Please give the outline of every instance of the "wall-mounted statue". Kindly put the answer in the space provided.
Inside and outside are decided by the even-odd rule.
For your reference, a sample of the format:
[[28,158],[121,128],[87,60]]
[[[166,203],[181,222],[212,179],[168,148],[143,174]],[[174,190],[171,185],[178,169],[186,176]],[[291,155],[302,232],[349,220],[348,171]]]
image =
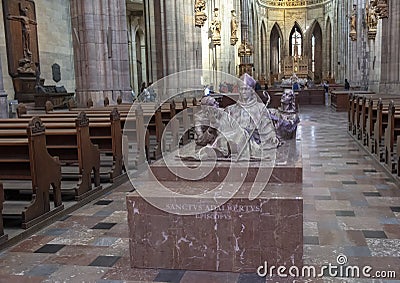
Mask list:
[[388,8],[387,0],[375,0],[376,4],[376,9],[380,19],[384,18],[388,18],[389,13]]
[[231,13],[231,33],[230,42],[233,47],[236,44],[238,40],[237,33],[238,27],[238,23],[236,15],[236,11],[234,10],[232,10]]
[[371,39],[375,39],[377,31],[378,17],[376,10],[376,4],[374,0],[371,0],[369,5],[367,1],[366,9],[365,14],[366,12],[366,22],[368,30],[368,38]]
[[354,4],[352,13],[350,17],[350,31],[349,36],[353,42],[357,40],[357,5]]
[[196,0],[195,3],[195,9],[194,7],[195,13],[195,26],[200,27],[202,27],[207,19],[207,16],[204,11],[206,7],[206,1],[204,0]]
[[219,17],[219,10],[218,8],[214,8],[214,16],[211,25],[212,36],[211,39],[213,44],[216,45],[221,45],[221,21]]
[[15,94],[15,98],[20,102],[30,102],[34,100],[37,73],[40,72],[35,64],[40,63],[38,41],[36,10],[34,0],[2,0],[3,8],[4,29],[5,33],[8,65],[8,72],[12,78]]
[[6,18],[17,21],[21,22],[22,30],[22,42],[24,50],[24,58],[30,58],[32,54],[30,44],[31,46],[30,36],[31,30],[30,25],[37,25],[36,21],[33,20],[29,18],[28,14],[29,8],[27,7],[22,7],[22,5],[19,5],[20,15],[16,16],[17,15],[10,15]]

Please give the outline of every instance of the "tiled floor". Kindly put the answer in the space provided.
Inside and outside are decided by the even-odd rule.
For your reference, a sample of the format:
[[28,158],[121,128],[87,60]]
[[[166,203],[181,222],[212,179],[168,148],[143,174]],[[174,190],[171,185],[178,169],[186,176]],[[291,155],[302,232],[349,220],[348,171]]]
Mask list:
[[[376,271],[395,271],[400,283],[400,190],[379,167],[375,167],[369,156],[359,148],[346,131],[347,123],[346,113],[335,113],[322,106],[317,107],[301,107],[301,125],[298,130],[298,136],[302,141],[304,196],[304,264],[318,266],[337,264],[338,256],[346,255],[348,265],[362,267],[368,265],[373,268],[372,275]],[[132,188],[127,182],[99,200],[91,203],[78,210],[24,241],[0,254],[0,282],[99,282],[103,283],[130,282],[230,283],[285,282],[397,282],[393,280],[381,281],[370,278],[365,279],[355,278],[350,279],[334,277],[325,270],[323,279],[307,277],[300,279],[286,278],[261,278],[254,274],[168,270],[130,269],[129,260],[127,217],[125,209],[125,196]]]

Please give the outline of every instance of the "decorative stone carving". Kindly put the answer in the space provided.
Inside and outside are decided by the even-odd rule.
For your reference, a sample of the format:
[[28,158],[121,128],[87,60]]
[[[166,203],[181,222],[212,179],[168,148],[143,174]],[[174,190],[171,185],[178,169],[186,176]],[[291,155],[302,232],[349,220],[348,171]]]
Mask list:
[[217,46],[217,45],[221,45],[221,21],[219,18],[219,10],[220,9],[216,8],[214,10],[214,15],[213,20],[211,24],[212,38],[212,43]]
[[384,18],[388,18],[388,7],[387,0],[375,0],[376,3],[377,1],[376,8],[376,9],[380,19]]
[[225,108],[225,110],[218,108],[218,103],[211,97],[206,97],[201,100],[202,110],[195,117],[195,128],[197,136],[196,144],[198,147],[195,153],[191,153],[180,157],[192,160],[207,160],[215,155],[217,159],[223,160],[227,159],[236,161],[241,160],[261,160],[279,146],[280,142],[276,136],[275,129],[269,111],[265,105],[257,100],[257,95],[254,90],[256,82],[251,76],[246,73],[242,77],[243,83],[240,87],[239,99],[236,103]]
[[295,95],[292,89],[285,89],[285,90],[281,98],[281,107],[278,109],[271,109],[271,114],[270,116],[274,123],[276,129],[277,135],[281,140],[285,140],[294,139],[296,136],[297,125],[300,123],[299,115],[298,117],[295,101]]
[[109,99],[110,98],[106,97],[104,99],[104,105],[105,107],[109,105]]
[[231,20],[231,33],[230,42],[233,47],[236,43],[237,43],[238,39],[237,35],[238,23],[236,15],[236,11],[234,10],[232,10],[231,13],[232,17]]
[[89,97],[86,104],[87,108],[89,108],[93,107],[94,104],[92,99],[93,98]]
[[357,40],[357,5],[354,4],[352,13],[350,17],[350,31],[349,36],[353,42]]
[[378,17],[376,10],[376,4],[374,0],[371,0],[369,5],[367,1],[366,8],[366,12],[365,10],[366,16],[366,22],[368,30],[368,38],[371,39],[375,39],[377,31]]
[[195,9],[194,7],[195,13],[195,26],[200,27],[202,27],[207,19],[207,16],[204,11],[206,7],[206,1],[202,0],[196,0],[195,5]]
[[250,56],[252,56],[253,52],[253,48],[252,45],[245,40],[244,39],[238,49],[238,53],[239,57]]

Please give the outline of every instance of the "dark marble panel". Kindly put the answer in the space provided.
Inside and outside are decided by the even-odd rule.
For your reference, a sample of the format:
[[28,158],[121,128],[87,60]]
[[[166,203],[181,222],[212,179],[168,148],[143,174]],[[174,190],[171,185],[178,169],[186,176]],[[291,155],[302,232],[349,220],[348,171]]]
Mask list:
[[110,229],[118,223],[111,223],[101,222],[97,224],[90,229],[104,229],[108,230]]
[[114,201],[112,200],[100,200],[96,202],[95,201],[94,205],[108,205]]
[[57,244],[47,244],[35,251],[35,253],[55,253],[59,251],[63,248],[65,247],[65,245]]
[[89,264],[89,266],[110,267],[111,267],[121,258],[118,256],[98,256],[94,261]]
[[387,236],[385,232],[383,231],[364,230],[362,231],[366,239],[367,238],[381,238],[379,239],[387,238]]
[[180,283],[181,280],[184,275],[185,271],[183,270],[160,270],[158,274],[154,280],[154,282],[163,282]]

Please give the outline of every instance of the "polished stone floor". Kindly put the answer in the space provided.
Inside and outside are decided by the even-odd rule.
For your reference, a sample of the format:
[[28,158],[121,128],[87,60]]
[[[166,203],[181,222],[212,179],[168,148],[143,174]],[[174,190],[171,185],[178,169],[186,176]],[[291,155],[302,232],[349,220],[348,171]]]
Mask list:
[[129,265],[128,232],[125,204],[125,194],[133,189],[128,182],[110,193],[70,214],[18,244],[0,253],[0,282],[97,282],[102,283],[133,282],[220,283],[295,282],[400,282],[400,190],[391,178],[389,178],[353,140],[346,132],[347,122],[347,113],[335,113],[325,106],[301,107],[301,124],[298,130],[298,139],[302,140],[304,211],[304,264],[318,267],[332,265],[340,266],[338,260],[347,261],[347,266],[356,266],[360,268],[370,265],[373,270],[369,272],[372,276],[395,270],[398,280],[386,280],[337,277],[325,270],[323,278],[304,277],[299,279],[270,277],[262,278],[254,274],[223,273],[175,270],[131,269]]

